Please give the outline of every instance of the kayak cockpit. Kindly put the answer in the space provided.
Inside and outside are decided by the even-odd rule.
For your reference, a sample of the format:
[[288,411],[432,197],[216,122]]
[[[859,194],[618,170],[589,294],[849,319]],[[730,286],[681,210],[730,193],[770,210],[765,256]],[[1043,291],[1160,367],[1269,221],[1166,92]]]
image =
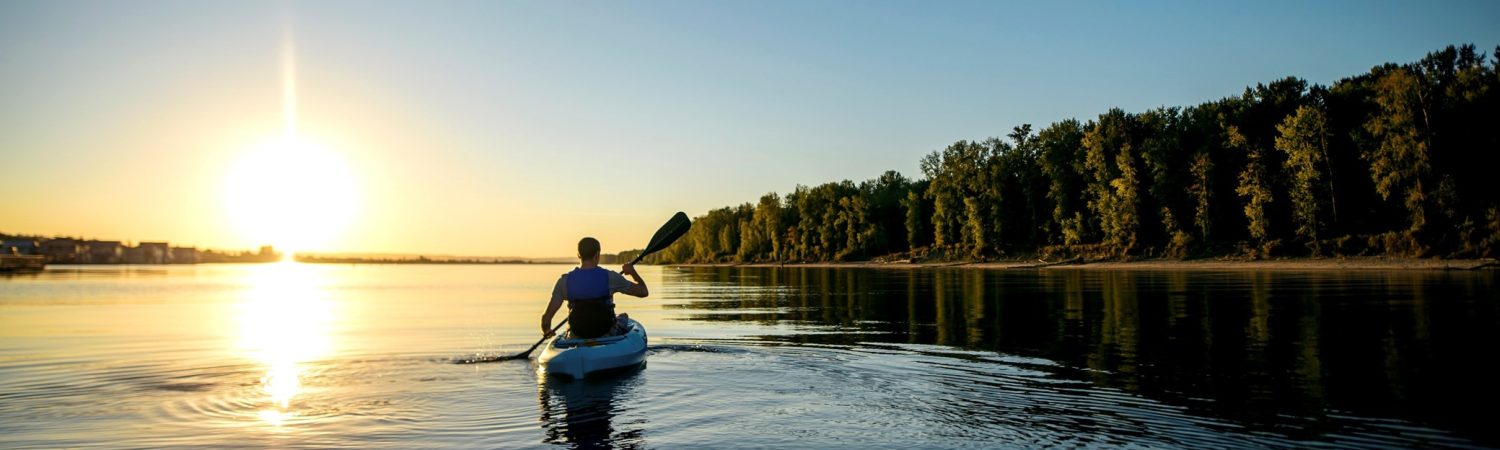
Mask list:
[[548,375],[559,375],[574,378],[581,378],[633,368],[644,362],[646,352],[647,338],[644,327],[637,321],[631,319],[624,334],[595,338],[577,339],[569,337],[568,333],[561,334],[550,340],[538,359],[539,366]]
[[628,333],[616,335],[594,338],[571,338],[565,335],[562,339],[558,339],[555,343],[555,348],[570,348],[582,346],[587,347],[592,347],[602,345],[609,345],[623,340],[628,337]]

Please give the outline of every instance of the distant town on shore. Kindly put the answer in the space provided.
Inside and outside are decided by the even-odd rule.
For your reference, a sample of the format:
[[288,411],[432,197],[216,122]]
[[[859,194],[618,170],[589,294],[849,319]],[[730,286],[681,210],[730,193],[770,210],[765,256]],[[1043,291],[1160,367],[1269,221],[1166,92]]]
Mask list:
[[[71,237],[49,237],[0,233],[0,271],[17,271],[40,270],[47,264],[187,264],[210,263],[265,263],[285,260],[283,253],[268,245],[252,250],[239,251],[212,249],[200,249],[194,246],[174,246],[167,242],[138,241],[133,244],[119,240],[102,240]],[[290,258],[296,262],[335,264],[551,264],[577,262],[572,258],[477,257],[473,256],[339,253],[316,254],[312,253],[296,253]],[[634,251],[601,255],[603,264],[613,264],[622,262],[640,251]]]
[[201,249],[191,246],[173,246],[166,242],[153,242],[141,241],[131,245],[121,240],[100,240],[64,237],[48,238],[37,236],[0,235],[0,254],[8,256],[24,256],[39,257],[47,264],[180,264],[213,263],[271,262],[282,260],[283,255],[270,246],[262,246],[258,250],[232,251],[209,249]]

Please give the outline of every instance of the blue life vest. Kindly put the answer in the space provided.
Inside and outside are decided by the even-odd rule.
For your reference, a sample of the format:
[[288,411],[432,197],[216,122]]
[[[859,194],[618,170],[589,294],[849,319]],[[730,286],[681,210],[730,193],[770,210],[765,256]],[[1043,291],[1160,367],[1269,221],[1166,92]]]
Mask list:
[[574,302],[582,301],[601,302],[606,305],[613,305],[612,294],[609,285],[609,272],[605,269],[598,267],[588,269],[578,268],[566,274],[566,282],[567,296],[571,307]]

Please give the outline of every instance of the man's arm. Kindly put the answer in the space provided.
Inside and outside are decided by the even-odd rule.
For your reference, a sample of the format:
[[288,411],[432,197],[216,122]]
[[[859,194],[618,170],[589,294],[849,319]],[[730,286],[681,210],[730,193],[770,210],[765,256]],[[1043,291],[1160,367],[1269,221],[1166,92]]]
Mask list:
[[557,312],[563,304],[565,295],[561,292],[564,288],[564,279],[559,279],[558,283],[555,287],[552,297],[541,320],[542,334],[546,337],[550,337],[554,334],[552,330],[552,320]]
[[630,276],[633,280],[633,284],[620,292],[629,295],[639,297],[647,297],[649,293],[647,286],[642,278],[635,269],[633,264],[626,264],[622,267],[621,274]]
[[560,308],[563,302],[554,298],[549,304],[542,318],[541,322],[542,332],[545,337],[550,337],[555,334],[552,330],[552,320],[555,314]]

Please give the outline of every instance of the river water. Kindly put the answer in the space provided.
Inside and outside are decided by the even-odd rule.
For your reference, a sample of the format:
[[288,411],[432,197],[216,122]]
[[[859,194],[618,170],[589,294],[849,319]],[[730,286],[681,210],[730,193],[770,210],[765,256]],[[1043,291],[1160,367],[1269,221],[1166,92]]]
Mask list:
[[140,266],[55,266],[40,274],[0,277],[0,448],[319,447],[386,448],[982,448],[1078,446],[1246,448],[1273,447],[1500,447],[1496,422],[1500,393],[1491,366],[1500,345],[1500,288],[1496,272],[1275,272],[898,270],[791,268],[642,268],[653,296],[620,300],[620,310],[643,322],[652,336],[647,366],[603,380],[565,381],[540,377],[529,361],[455,365],[459,360],[521,351],[538,339],[538,317],[555,280],[567,265],[356,266],[283,263],[254,265]]

